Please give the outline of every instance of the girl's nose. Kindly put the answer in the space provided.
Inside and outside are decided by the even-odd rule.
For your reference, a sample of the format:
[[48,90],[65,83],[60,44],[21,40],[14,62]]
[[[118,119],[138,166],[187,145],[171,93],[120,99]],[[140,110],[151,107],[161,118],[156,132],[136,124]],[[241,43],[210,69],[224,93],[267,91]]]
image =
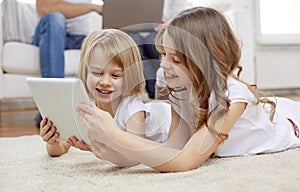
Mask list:
[[170,68],[170,64],[164,59],[163,59],[160,64],[160,67],[164,69],[169,69]]
[[111,86],[112,84],[111,79],[110,78],[106,76],[103,76],[98,78],[98,83],[103,86]]

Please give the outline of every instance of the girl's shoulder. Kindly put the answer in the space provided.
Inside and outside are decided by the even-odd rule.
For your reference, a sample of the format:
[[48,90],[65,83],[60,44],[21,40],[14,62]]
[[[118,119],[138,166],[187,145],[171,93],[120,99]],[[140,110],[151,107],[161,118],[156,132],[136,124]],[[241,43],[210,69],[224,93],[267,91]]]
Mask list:
[[144,102],[143,101],[141,95],[137,94],[134,95],[123,97],[118,107],[118,111],[125,111],[129,113],[131,115],[137,112],[138,111],[146,111],[147,113],[147,109]]
[[240,102],[244,102],[249,103],[256,102],[256,98],[252,92],[246,84],[230,76],[229,76],[227,80],[227,88],[226,95],[231,102],[232,103]]
[[133,94],[135,95],[127,96],[123,97],[120,104],[122,103],[122,105],[127,105],[138,104],[142,104],[144,105],[141,95],[137,94]]
[[138,95],[135,95],[123,97],[116,110],[115,116],[114,118],[119,126],[120,127],[124,130],[128,121],[132,116],[138,112],[143,111],[145,111],[147,115],[148,114],[148,110],[142,99],[140,95],[136,94]]

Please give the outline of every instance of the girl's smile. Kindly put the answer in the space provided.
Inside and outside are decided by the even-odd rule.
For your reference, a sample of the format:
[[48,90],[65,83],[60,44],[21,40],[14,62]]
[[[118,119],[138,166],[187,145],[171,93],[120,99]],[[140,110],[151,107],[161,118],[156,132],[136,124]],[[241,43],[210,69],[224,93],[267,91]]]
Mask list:
[[109,97],[113,92],[113,90],[107,90],[99,88],[96,88],[96,89],[99,93],[101,95],[104,97]]
[[163,36],[164,52],[162,57],[161,66],[164,70],[164,75],[169,87],[176,88],[181,87],[185,87],[191,85],[191,74],[189,70],[187,68],[180,60],[176,53],[175,45],[174,45],[173,41],[170,36],[166,33]]
[[90,92],[94,98],[98,106],[103,109],[112,108],[112,106],[118,106],[115,104],[118,104],[123,96],[124,76],[122,67],[116,62],[107,57],[104,52],[100,47],[96,47],[94,51],[98,54],[93,54],[91,58],[91,64],[88,70],[87,79],[87,86]]
[[173,81],[174,80],[180,76],[173,74],[171,74],[166,72],[164,73],[166,81],[169,82]]

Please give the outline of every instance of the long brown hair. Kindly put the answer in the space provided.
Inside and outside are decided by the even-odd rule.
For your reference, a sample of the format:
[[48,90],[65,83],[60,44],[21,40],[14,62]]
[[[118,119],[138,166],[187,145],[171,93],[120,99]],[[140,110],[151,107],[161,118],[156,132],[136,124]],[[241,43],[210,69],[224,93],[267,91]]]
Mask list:
[[[229,109],[230,102],[225,93],[227,89],[227,81],[229,74],[237,79],[242,69],[239,63],[241,54],[239,41],[236,38],[226,18],[216,10],[208,7],[196,7],[186,10],[178,14],[165,28],[161,33],[167,33],[173,39],[176,49],[176,53],[179,58],[185,65],[192,74],[193,92],[191,99],[191,104],[193,102],[196,116],[193,121],[195,130],[199,130],[204,123],[207,123],[209,127],[215,129],[221,127],[216,127],[216,123],[222,118]],[[254,94],[259,102],[269,103],[273,105],[275,111],[275,104],[265,98],[260,100],[258,91],[245,83]],[[211,111],[209,111],[209,100],[213,92],[217,106]],[[157,40],[158,45],[160,43],[162,36],[160,33]],[[158,50],[163,47],[157,46]]]

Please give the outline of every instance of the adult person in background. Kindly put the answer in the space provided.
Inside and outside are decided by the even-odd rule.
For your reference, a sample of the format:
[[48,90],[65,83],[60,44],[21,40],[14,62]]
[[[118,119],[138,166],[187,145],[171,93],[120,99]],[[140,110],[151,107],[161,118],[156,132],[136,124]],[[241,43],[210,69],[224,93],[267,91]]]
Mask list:
[[155,48],[154,44],[154,40],[158,32],[165,23],[173,18],[179,12],[185,9],[192,7],[192,4],[186,0],[164,0],[163,15],[162,21],[158,26],[154,28],[153,32],[150,32],[146,35],[141,35],[141,32],[127,32],[134,40],[138,44],[140,49],[143,62],[145,81],[146,79],[146,89],[148,93],[149,98],[154,99],[155,97],[155,91],[156,73],[160,65],[160,56]]
[[[39,47],[40,61],[41,76],[45,78],[64,78],[64,50],[69,49],[80,49],[84,39],[88,33],[86,25],[87,13],[93,12],[97,12],[98,14],[102,14],[102,5],[92,4],[90,0],[36,0],[36,5],[38,13],[41,17],[34,34],[32,44]],[[42,118],[40,114],[37,114],[35,118],[35,123],[38,128]]]

